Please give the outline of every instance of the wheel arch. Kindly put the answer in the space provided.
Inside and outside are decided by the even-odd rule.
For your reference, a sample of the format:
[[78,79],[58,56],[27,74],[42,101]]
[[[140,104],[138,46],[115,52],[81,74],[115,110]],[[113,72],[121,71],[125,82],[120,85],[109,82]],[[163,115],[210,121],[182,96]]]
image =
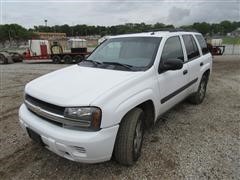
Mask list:
[[121,118],[120,125],[122,121],[126,116],[126,115],[132,111],[133,109],[138,108],[142,109],[144,113],[145,117],[144,120],[144,124],[145,122],[146,127],[149,127],[153,125],[155,121],[155,118],[156,112],[153,100],[149,99],[148,99],[144,101],[128,110],[123,116],[123,117]]
[[149,99],[149,100],[146,101],[142,103],[135,107],[142,109],[145,115],[145,120],[144,118],[145,124],[148,128],[149,127],[153,125],[155,121],[155,113],[156,115],[154,103],[153,101]]
[[194,88],[193,92],[196,92],[197,91],[202,78],[204,75],[207,75],[207,78],[208,80],[211,73],[211,71],[210,67],[206,67],[208,68],[204,68],[203,71],[202,69],[199,75],[198,80],[195,87]]
[[205,70],[202,76],[206,75],[209,80],[210,73],[210,69],[206,69],[208,70]]

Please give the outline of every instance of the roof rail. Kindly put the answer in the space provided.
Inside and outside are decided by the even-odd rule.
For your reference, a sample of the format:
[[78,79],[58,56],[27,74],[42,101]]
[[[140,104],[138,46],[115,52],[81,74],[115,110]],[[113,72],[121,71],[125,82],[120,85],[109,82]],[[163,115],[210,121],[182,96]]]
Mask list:
[[169,31],[172,32],[183,32],[181,31],[188,32],[199,32],[195,29],[191,28],[176,28]]
[[182,28],[162,28],[158,29],[152,29],[147,31],[147,32],[151,32],[153,34],[156,32],[161,31],[176,32],[199,32],[195,29],[187,28],[186,29]]

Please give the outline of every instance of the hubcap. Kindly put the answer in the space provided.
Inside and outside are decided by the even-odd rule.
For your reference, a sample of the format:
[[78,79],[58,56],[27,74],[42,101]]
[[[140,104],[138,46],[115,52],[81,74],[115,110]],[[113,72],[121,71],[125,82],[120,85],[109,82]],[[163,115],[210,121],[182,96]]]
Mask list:
[[141,146],[142,140],[143,130],[142,126],[142,122],[140,119],[139,122],[138,122],[135,130],[134,145],[134,150],[136,154],[139,152]]

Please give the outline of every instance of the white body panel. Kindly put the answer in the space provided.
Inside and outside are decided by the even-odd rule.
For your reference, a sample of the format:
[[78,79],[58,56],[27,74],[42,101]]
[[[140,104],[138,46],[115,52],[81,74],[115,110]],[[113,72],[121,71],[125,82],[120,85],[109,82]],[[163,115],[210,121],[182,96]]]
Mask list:
[[[98,97],[110,92],[111,89],[115,87],[115,88],[120,84],[126,83],[130,79],[139,76],[142,72],[113,71],[113,70],[102,69],[86,67],[82,67],[77,65],[74,65],[69,67],[56,71],[40,77],[32,81],[26,85],[25,92],[30,95],[34,97],[47,102],[53,104],[65,107],[76,106],[87,106],[91,105],[94,100]],[[59,82],[57,83],[51,84],[54,82]]]
[[221,46],[223,41],[223,40],[219,38],[220,39],[212,39],[211,41],[211,45],[214,46]]
[[72,39],[68,40],[69,49],[70,48],[86,48],[87,46],[87,41],[84,39]]
[[[89,106],[94,106],[99,107],[102,111],[101,130],[96,132],[89,132],[65,129],[52,124],[35,115],[22,105],[19,112],[21,125],[25,128],[29,127],[39,134],[48,146],[50,150],[60,155],[69,159],[84,162],[97,162],[109,160],[111,157],[119,124],[124,116],[128,112],[133,108],[150,99],[154,103],[155,119],[169,109],[192,93],[196,91],[203,73],[212,69],[212,58],[210,54],[203,55],[200,52],[200,57],[194,61],[185,63],[182,69],[174,71],[168,71],[158,74],[158,68],[163,47],[166,39],[168,37],[184,34],[195,34],[193,33],[178,33],[162,32],[153,34],[147,33],[117,36],[118,37],[130,37],[145,36],[162,37],[162,39],[154,63],[148,70],[135,72],[129,71],[123,71],[86,67],[75,65],[50,73],[34,80],[27,84],[25,89],[25,93],[48,103],[64,107]],[[170,98],[165,102],[160,101],[180,89],[197,77],[197,81],[187,88]],[[76,151],[69,146],[78,146],[86,149],[86,153],[84,157],[76,156]],[[184,69],[188,69],[188,75],[183,75]],[[186,52],[184,49],[184,56],[186,61]],[[65,150],[61,151],[58,144]],[[199,62],[205,63],[200,67]]]
[[41,55],[41,50],[40,45],[43,44],[47,46],[47,53],[50,54],[50,50],[49,41],[47,40],[29,40],[29,44],[31,56],[37,56]]

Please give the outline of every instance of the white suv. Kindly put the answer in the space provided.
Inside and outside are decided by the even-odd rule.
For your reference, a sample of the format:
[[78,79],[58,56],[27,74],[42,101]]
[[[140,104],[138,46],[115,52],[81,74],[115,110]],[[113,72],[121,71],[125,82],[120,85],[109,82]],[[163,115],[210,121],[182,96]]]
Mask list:
[[212,57],[207,48],[204,38],[200,33],[190,32],[166,32],[156,32],[114,36],[102,43],[89,57],[78,64],[47,74],[28,83],[25,88],[25,101],[20,108],[19,115],[20,124],[30,137],[58,155],[74,161],[93,163],[110,160],[113,155],[120,164],[131,165],[139,158],[143,139],[144,129],[155,123],[158,117],[175,105],[188,97],[192,103],[197,104],[201,103],[205,96],[208,79],[212,69]]

